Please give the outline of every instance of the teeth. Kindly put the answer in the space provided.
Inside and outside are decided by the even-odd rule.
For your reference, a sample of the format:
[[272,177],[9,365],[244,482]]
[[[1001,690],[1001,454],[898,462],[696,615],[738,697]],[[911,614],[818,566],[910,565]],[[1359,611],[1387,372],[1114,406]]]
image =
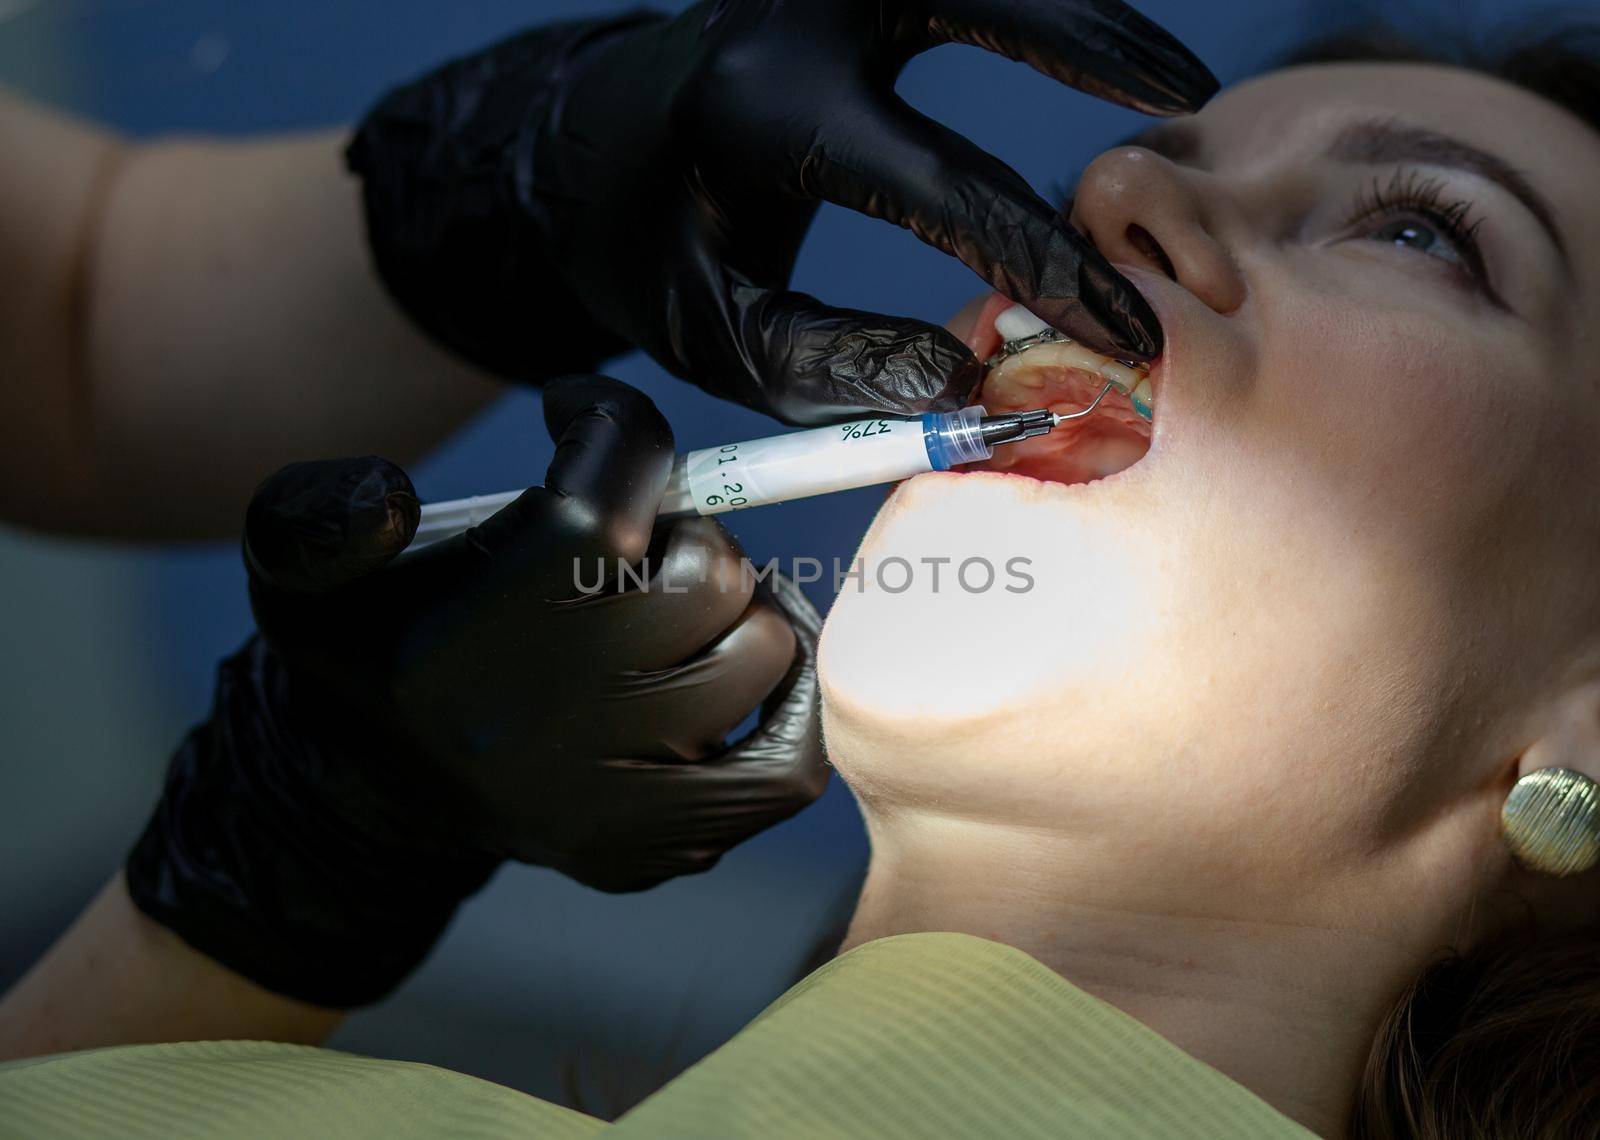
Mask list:
[[1131,389],[1128,394],[1136,412],[1144,419],[1149,420],[1153,418],[1153,390],[1149,379],[1147,375],[1141,378]]
[[1072,341],[1043,342],[1019,354],[1005,358],[993,371],[997,374],[1010,374],[1035,368],[1053,366],[1071,368],[1095,374],[1112,381],[1129,393],[1142,383],[1148,392],[1148,376],[1137,370],[1108,359]]
[[1058,334],[1059,339],[1045,339],[1019,350],[1012,348],[1013,343],[1050,331],[1047,325],[1021,306],[1014,306],[999,314],[995,327],[1005,341],[1008,352],[991,369],[990,374],[1018,387],[1034,390],[1041,388],[1044,382],[1035,370],[1052,366],[1070,368],[1097,375],[1113,383],[1130,401],[1136,413],[1147,421],[1153,418],[1153,392],[1147,369],[1130,367],[1116,362]]
[[1032,390],[1041,390],[1045,385],[1045,377],[1039,370],[1031,368],[1014,369],[1007,373],[1008,381],[1014,387]]
[[1146,419],[1150,419],[1153,405],[1153,392],[1147,375],[1103,357],[1071,341],[1041,343],[1019,354],[1005,358],[990,371],[991,377],[1019,387],[1036,389],[1044,385],[1040,370],[1051,367],[1063,367],[1087,372],[1110,381],[1130,398],[1136,412]]

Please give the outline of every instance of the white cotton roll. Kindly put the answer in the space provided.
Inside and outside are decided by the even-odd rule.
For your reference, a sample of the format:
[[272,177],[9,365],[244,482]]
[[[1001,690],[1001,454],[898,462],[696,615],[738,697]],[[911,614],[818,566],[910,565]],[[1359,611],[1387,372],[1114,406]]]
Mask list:
[[995,328],[1004,343],[1010,343],[1043,332],[1051,327],[1043,320],[1021,305],[1014,305],[999,314],[995,322]]

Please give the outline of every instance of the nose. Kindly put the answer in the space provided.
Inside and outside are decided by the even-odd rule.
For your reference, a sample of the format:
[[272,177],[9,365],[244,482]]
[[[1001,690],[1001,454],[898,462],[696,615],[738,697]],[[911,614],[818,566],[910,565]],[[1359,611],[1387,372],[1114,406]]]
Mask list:
[[1119,147],[1100,155],[1083,171],[1071,211],[1071,222],[1089,234],[1099,251],[1113,262],[1133,264],[1159,272],[1178,283],[1218,313],[1231,313],[1244,302],[1247,285],[1227,250],[1207,227],[1203,200],[1192,176],[1171,161],[1149,150],[1137,147]]

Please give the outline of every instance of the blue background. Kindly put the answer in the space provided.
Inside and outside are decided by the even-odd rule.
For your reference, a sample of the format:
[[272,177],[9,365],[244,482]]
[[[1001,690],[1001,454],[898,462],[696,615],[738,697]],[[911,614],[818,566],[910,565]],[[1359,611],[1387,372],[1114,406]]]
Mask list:
[[[538,869],[509,867],[464,911],[437,953],[391,1002],[353,1017],[332,1043],[345,1049],[443,1064],[609,1115],[622,1109],[734,1032],[801,973],[808,954],[847,915],[867,854],[857,812],[838,780],[820,805],[730,854],[714,872],[634,897],[597,896]],[[8,649],[0,681],[0,988],[42,951],[123,857],[148,812],[170,749],[208,704],[214,662],[247,635],[249,620],[237,558],[230,546],[151,550],[54,541],[0,531]],[[0,82],[143,137],[173,131],[246,134],[349,123],[389,85],[522,26],[562,17],[597,15],[622,5],[534,0],[39,0],[0,0]],[[1143,121],[973,48],[941,48],[913,62],[900,87],[909,101],[1001,155],[1047,194],[1071,185],[1085,161]],[[942,320],[982,288],[973,275],[899,230],[825,207],[801,258],[795,285],[833,303]],[[1191,46],[1226,82],[1253,72],[1346,5],[1264,0],[1203,3],[1161,0],[1140,7]],[[425,498],[438,499],[538,483],[549,452],[533,394],[511,393],[412,472]],[[865,491],[734,516],[733,529],[753,556],[848,558],[882,492]],[[771,422],[704,397],[636,357],[611,370],[655,395],[686,448],[771,432]],[[1505,5],[1457,5],[1468,17]]]

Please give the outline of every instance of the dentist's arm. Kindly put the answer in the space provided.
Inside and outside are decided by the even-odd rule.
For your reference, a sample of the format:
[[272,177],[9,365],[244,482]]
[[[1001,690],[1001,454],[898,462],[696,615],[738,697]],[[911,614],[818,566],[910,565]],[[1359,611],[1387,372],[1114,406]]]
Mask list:
[[[401,469],[374,457],[292,465],[263,484],[246,518],[245,552],[259,634],[220,666],[210,718],[191,732],[172,761],[162,797],[119,879],[0,1006],[0,1055],[15,1057],[128,1042],[242,1037],[315,1042],[335,1026],[339,1010],[380,1001],[424,959],[460,904],[507,859],[550,867],[601,891],[635,891],[712,867],[728,849],[807,806],[826,785],[813,654],[821,619],[794,584],[778,576],[757,584],[728,535],[709,518],[656,522],[673,457],[672,431],[642,392],[592,376],[551,382],[544,414],[558,445],[545,482],[472,530],[396,560],[417,526],[417,498]],[[728,734],[759,708],[758,726],[731,743]]]
[[167,928],[140,912],[132,902],[120,870],[39,963],[0,999],[0,1062],[96,1047],[176,1041],[232,1039],[321,1044],[337,1027],[346,1014],[277,994],[254,983],[194,949]]
[[370,267],[358,183],[344,168],[342,131],[240,143],[198,140],[137,143],[0,93],[0,342],[0,521],[47,530],[154,538],[232,534],[259,475],[294,458],[379,451],[403,461],[417,456],[500,390],[418,331],[392,303]]

